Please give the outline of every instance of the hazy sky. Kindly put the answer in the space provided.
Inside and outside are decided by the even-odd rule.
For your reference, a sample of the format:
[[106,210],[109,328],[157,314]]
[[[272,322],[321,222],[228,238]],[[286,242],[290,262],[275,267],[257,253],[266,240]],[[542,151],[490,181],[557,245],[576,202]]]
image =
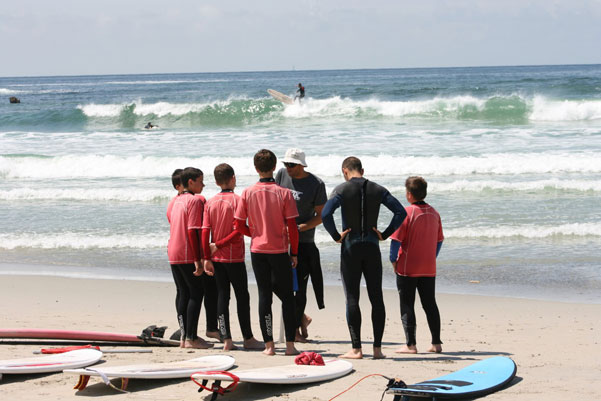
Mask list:
[[387,68],[453,66],[601,63],[601,0],[285,0],[31,0],[2,0],[0,11],[0,76],[243,71],[261,70]]

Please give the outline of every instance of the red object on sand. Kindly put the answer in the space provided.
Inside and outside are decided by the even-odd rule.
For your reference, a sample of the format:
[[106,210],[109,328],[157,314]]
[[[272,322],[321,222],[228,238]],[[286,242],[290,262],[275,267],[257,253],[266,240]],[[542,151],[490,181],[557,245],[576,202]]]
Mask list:
[[84,345],[82,346],[73,346],[57,348],[53,348],[41,349],[40,353],[45,354],[54,354],[63,353],[75,350],[84,349],[93,349],[100,350],[99,346],[88,345]]

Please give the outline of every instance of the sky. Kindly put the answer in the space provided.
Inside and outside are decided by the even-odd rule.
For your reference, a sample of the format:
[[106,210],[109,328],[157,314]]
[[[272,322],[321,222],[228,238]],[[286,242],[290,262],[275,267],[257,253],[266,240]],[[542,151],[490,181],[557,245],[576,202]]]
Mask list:
[[15,1],[3,0],[0,9],[0,76],[34,76],[243,71],[436,67],[568,64],[601,64],[601,0],[261,0],[21,0]]

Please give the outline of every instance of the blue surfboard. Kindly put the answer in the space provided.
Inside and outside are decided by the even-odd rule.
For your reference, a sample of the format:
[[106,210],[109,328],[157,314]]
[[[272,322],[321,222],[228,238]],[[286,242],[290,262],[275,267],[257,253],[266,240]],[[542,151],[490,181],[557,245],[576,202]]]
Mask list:
[[411,397],[419,397],[437,399],[470,398],[486,395],[500,389],[509,383],[516,374],[517,368],[515,363],[512,359],[498,356],[486,359],[475,363],[453,373],[430,380],[406,386],[394,385],[388,388],[387,393],[396,395],[393,400],[397,401]]

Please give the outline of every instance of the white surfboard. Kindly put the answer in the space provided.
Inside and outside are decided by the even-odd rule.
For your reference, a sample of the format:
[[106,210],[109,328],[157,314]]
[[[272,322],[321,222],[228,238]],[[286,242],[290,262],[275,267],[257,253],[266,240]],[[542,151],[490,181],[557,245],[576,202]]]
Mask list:
[[[81,376],[78,384],[75,388],[82,391],[86,386],[90,376],[100,376],[107,385],[109,378],[133,379],[162,379],[185,378],[190,377],[191,374],[200,370],[226,370],[230,368],[234,365],[235,361],[233,357],[226,355],[211,355],[188,360],[173,362],[139,364],[115,366],[100,366],[96,368],[82,369],[66,369],[63,373]],[[127,380],[122,380],[121,390],[125,390],[127,384]]]
[[268,89],[267,92],[273,97],[283,103],[288,104],[294,104],[294,100],[288,96],[282,93],[272,89]]
[[297,384],[319,382],[334,379],[345,375],[352,371],[353,367],[349,361],[337,359],[325,361],[325,366],[307,365],[289,365],[242,370],[235,370],[230,372],[234,377],[218,372],[197,372],[192,375],[193,380],[235,381],[237,376],[239,382],[259,383],[270,384]]
[[102,352],[94,349],[84,349],[80,350],[76,350],[63,353],[9,360],[0,360],[0,378],[2,374],[31,374],[38,373],[59,372],[65,369],[70,369],[79,368],[91,365],[99,361],[103,355]]

